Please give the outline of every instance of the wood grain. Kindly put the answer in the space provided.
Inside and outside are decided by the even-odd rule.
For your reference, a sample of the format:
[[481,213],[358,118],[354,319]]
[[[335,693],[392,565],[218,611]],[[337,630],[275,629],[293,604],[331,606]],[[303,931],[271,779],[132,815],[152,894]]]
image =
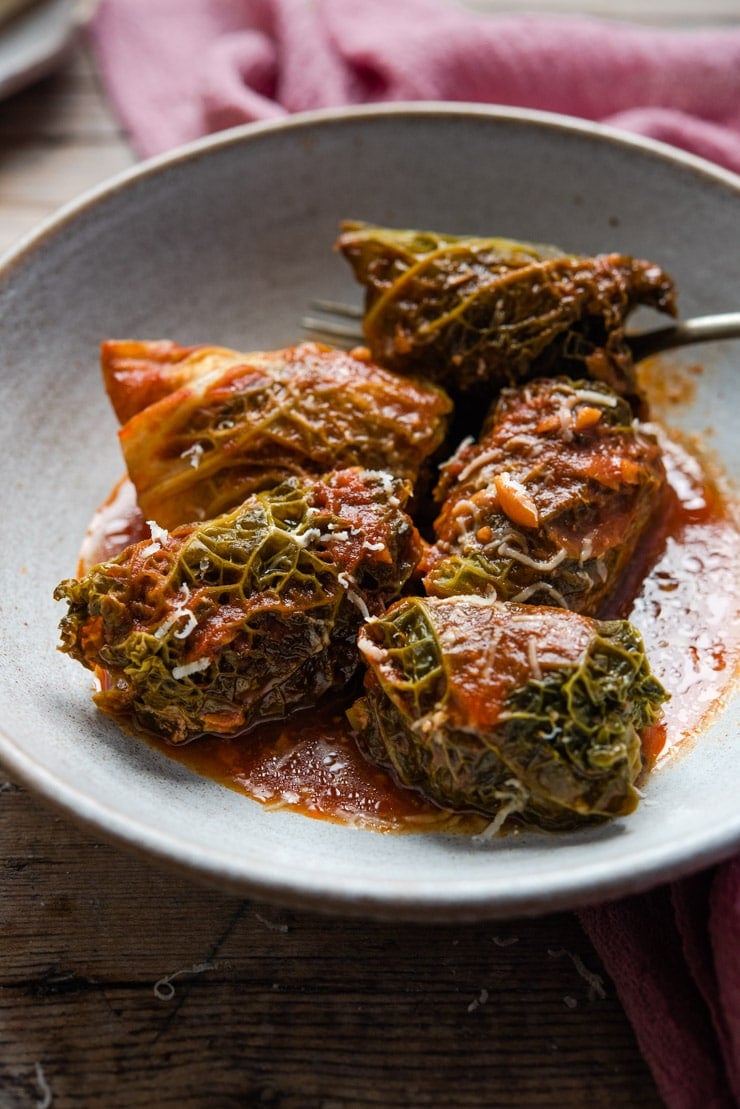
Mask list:
[[82,193],[133,164],[135,157],[104,99],[92,64],[85,51],[79,50],[66,68],[0,104],[0,252],[37,227],[42,220]]
[[[661,1105],[614,991],[574,916],[565,913],[533,920],[465,925],[393,925],[294,912],[202,888],[134,859],[44,809],[24,791],[7,784],[0,791],[0,930],[3,952],[0,974],[0,1105],[5,1109],[25,1109],[43,1102],[44,1083],[51,1091],[54,1109],[100,1106],[278,1106],[282,1107],[501,1106],[656,1106]],[[575,966],[573,954],[603,979],[603,990],[594,991]]]

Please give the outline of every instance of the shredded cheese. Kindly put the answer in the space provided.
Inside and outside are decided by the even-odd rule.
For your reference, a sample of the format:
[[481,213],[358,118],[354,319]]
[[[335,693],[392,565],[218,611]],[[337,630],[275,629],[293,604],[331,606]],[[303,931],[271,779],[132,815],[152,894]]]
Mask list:
[[514,603],[526,603],[531,596],[541,591],[547,593],[559,605],[565,608],[569,607],[562,593],[548,583],[544,582],[535,582],[526,587],[510,599]]
[[145,547],[141,552],[144,557],[154,553],[160,549],[169,537],[169,532],[165,529],[161,527],[153,520],[146,521],[150,531],[152,543]]
[[489,463],[499,463],[501,460],[501,451],[497,448],[493,448],[482,452],[472,459],[459,473],[456,480],[461,483],[467,480],[471,474],[487,465]]
[[307,547],[315,541],[320,541],[326,538],[318,528],[314,527],[310,527],[300,533],[295,532],[290,535],[296,546],[303,548]]
[[209,667],[211,662],[210,658],[202,658],[186,664],[177,666],[172,669],[172,677],[176,680],[180,680],[189,676],[195,673],[201,672]]
[[214,969],[216,964],[211,962],[196,963],[193,966],[176,971],[169,975],[164,976],[156,982],[153,988],[154,995],[158,1000],[165,1001],[171,1001],[175,995],[175,990],[172,984],[173,980],[184,975],[202,973],[208,970]]
[[544,561],[538,561],[531,558],[523,552],[515,548],[510,546],[506,539],[498,545],[498,553],[521,563],[533,569],[548,572],[554,569],[564,561],[567,556],[564,548],[562,548],[548,560]]
[[563,439],[567,442],[573,441],[573,429],[572,412],[570,406],[566,403],[562,403],[557,412],[560,428]]
[[194,614],[186,605],[190,595],[190,590],[187,583],[183,583],[178,592],[174,608],[171,614],[153,633],[155,638],[162,639],[183,617],[187,620],[185,626],[174,633],[176,639],[186,639],[197,625],[197,620]]
[[401,502],[395,492],[396,486],[396,480],[389,472],[381,470],[375,470],[373,471],[367,471],[379,480],[387,499],[388,504],[392,507],[401,507]]
[[616,396],[599,392],[595,390],[581,389],[576,389],[566,402],[571,408],[580,403],[605,407],[616,407],[618,400]]
[[43,1067],[40,1062],[36,1062],[34,1067],[36,1080],[41,1094],[41,1098],[36,1104],[37,1109],[50,1109],[53,1102],[53,1093],[46,1079]]
[[562,948],[554,950],[548,949],[548,955],[552,958],[560,958],[565,955],[570,959],[579,975],[586,981],[589,987],[589,999],[606,997],[606,992],[604,988],[603,979],[600,975],[588,969],[577,954]]
[[537,641],[535,635],[530,635],[527,641],[528,659],[533,676],[538,681],[542,679],[542,673],[537,652]]
[[496,816],[486,828],[471,838],[476,841],[485,842],[497,836],[502,827],[510,815],[523,811],[526,806],[528,795],[526,791],[518,781],[511,779],[504,784],[513,791],[508,794],[503,792],[500,795],[504,801]]
[[478,997],[471,1001],[466,1010],[470,1013],[475,1011],[479,1006],[486,1003],[489,997],[489,992],[484,988],[480,990]]
[[189,461],[190,466],[197,469],[200,465],[202,457],[204,453],[204,448],[201,443],[195,442],[180,454],[180,458]]
[[370,613],[362,596],[358,593],[354,587],[356,584],[348,572],[344,571],[337,574],[337,579],[346,591],[348,600],[356,606],[365,620],[370,620]]

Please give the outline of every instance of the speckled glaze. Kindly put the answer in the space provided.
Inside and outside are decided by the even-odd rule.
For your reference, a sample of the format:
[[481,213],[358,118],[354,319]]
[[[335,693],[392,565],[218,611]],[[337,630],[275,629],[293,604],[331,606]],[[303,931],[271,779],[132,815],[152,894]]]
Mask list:
[[[100,381],[96,349],[104,337],[172,338],[182,343],[213,342],[248,349],[278,347],[301,338],[299,319],[311,296],[359,299],[347,267],[331,250],[339,218],[350,217],[399,226],[425,226],[556,242],[573,251],[618,250],[653,258],[675,276],[683,315],[735,309],[740,282],[740,179],[666,148],[561,117],[481,107],[426,105],[320,113],[234,130],[145,164],[67,208],[5,259],[0,274],[3,403],[0,409],[3,535],[0,574],[0,757],[11,775],[80,820],[124,845],[210,882],[288,904],[400,918],[500,917],[547,911],[626,893],[718,860],[740,846],[738,700],[727,703],[696,742],[654,774],[638,812],[607,827],[565,836],[527,834],[481,844],[462,837],[376,834],[272,811],[190,772],[125,735],[93,709],[89,674],[55,650],[60,609],[51,598],[55,583],[74,572],[80,541],[92,512],[122,471],[114,420]],[[711,432],[710,447],[736,479],[739,464],[740,344],[702,347],[704,369],[691,404],[676,413],[685,431]]]

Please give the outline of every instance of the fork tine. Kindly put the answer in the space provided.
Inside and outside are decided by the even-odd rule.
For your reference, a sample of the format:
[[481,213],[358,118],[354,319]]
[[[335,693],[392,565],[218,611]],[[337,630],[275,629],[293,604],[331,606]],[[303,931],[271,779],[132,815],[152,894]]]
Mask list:
[[361,308],[332,300],[318,299],[309,302],[309,309],[325,314],[320,316],[310,314],[303,316],[301,321],[303,329],[315,336],[336,343],[355,345],[363,341],[360,323],[363,313]]
[[363,310],[358,306],[348,304],[328,299],[316,299],[309,302],[309,309],[339,316],[344,318],[361,319],[363,315]]
[[303,317],[301,321],[303,329],[313,334],[333,340],[342,340],[351,341],[356,344],[362,342],[362,336],[358,327],[350,323],[322,319],[308,315]]

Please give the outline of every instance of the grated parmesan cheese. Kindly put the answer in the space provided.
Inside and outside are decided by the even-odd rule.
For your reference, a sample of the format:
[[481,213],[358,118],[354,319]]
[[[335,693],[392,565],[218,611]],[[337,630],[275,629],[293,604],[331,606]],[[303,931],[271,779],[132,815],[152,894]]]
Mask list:
[[479,1006],[485,1004],[489,999],[489,992],[484,988],[479,991],[478,997],[473,1000],[467,1007],[467,1011],[470,1013],[475,1011]]
[[512,791],[508,793],[502,792],[496,794],[505,802],[494,819],[485,829],[471,838],[475,841],[485,842],[497,836],[502,827],[510,815],[525,810],[529,796],[528,792],[517,779],[510,779],[503,784]]
[[291,537],[296,546],[305,548],[315,541],[320,541],[325,538],[317,527],[310,527],[301,533],[292,533]]
[[146,521],[149,528],[152,542],[140,552],[145,557],[160,550],[169,537],[169,532],[165,529],[161,527],[153,520]]
[[567,442],[573,441],[573,423],[571,406],[566,403],[562,403],[558,409],[557,414],[563,439]]
[[579,561],[582,564],[591,558],[593,551],[593,536],[590,535],[585,537],[581,549]]
[[153,988],[154,995],[158,1000],[165,1001],[171,1001],[175,995],[175,990],[172,984],[173,980],[184,975],[193,974],[199,974],[214,968],[216,964],[210,962],[196,963],[193,966],[176,971],[169,975],[164,976],[156,982]]
[[589,987],[588,995],[590,1001],[596,997],[604,999],[606,996],[602,977],[586,967],[582,960],[576,953],[561,948],[556,950],[548,949],[548,955],[552,958],[559,958],[566,956],[570,959],[579,975],[585,980]]
[[387,499],[388,504],[392,507],[401,507],[401,501],[395,493],[396,485],[396,480],[389,472],[381,470],[366,471],[378,479],[381,484]]
[[468,477],[477,470],[482,468],[489,463],[499,463],[501,460],[501,451],[497,448],[493,448],[486,451],[481,452],[478,456],[473,458],[460,472],[457,476],[456,480],[460,483],[466,481]]
[[546,593],[559,605],[566,609],[569,607],[562,593],[548,583],[544,582],[535,582],[526,587],[510,599],[514,603],[526,603],[531,596],[541,591]]
[[346,591],[348,600],[356,606],[365,620],[369,620],[371,615],[363,598],[354,587],[356,584],[348,572],[342,571],[337,575],[337,579]]
[[41,1094],[41,1098],[36,1104],[37,1109],[50,1109],[53,1102],[53,1093],[46,1079],[43,1067],[40,1062],[36,1062],[34,1067],[36,1080]]
[[567,556],[564,548],[562,548],[548,560],[544,561],[538,561],[531,558],[522,551],[510,546],[505,538],[498,546],[498,553],[519,562],[528,567],[537,570],[548,572],[554,569],[564,561]]
[[181,459],[189,461],[191,467],[197,469],[200,465],[202,457],[204,453],[204,448],[201,443],[196,442],[179,454]]
[[581,389],[576,389],[566,402],[571,409],[580,403],[591,405],[606,407],[616,407],[618,400],[616,396],[599,392],[595,390]]
[[537,641],[535,635],[529,635],[527,642],[528,659],[533,676],[538,681],[542,679],[542,673],[537,652]]
[[174,633],[175,638],[182,639],[187,638],[197,625],[197,620],[194,614],[186,605],[190,595],[190,590],[187,583],[183,583],[178,592],[177,599],[172,613],[153,633],[155,638],[160,639],[164,637],[181,618],[186,617],[186,623],[184,627]]
[[382,648],[373,642],[364,638],[359,647],[361,653],[369,660],[379,663],[383,661],[385,654]]
[[172,669],[172,677],[176,680],[180,680],[196,673],[200,672],[206,669],[210,666],[211,662],[210,658],[201,658],[189,663],[177,666]]

